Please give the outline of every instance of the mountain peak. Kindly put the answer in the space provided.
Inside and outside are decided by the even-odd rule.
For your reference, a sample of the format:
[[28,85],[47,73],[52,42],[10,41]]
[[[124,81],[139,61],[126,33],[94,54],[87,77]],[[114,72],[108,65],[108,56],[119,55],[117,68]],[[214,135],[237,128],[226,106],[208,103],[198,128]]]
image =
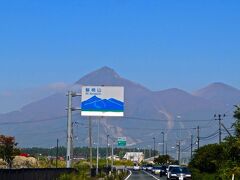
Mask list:
[[[98,69],[86,75],[77,81],[76,84],[90,84],[95,85],[99,84],[101,82],[105,85],[109,84],[109,80],[110,81],[114,79],[120,79],[120,77],[112,68],[105,66],[103,67]],[[107,84],[104,84],[105,83]]]
[[193,93],[193,95],[207,99],[212,101],[226,105],[233,105],[239,102],[240,100],[240,90],[231,86],[220,82],[218,82],[210,84],[204,88],[200,89]]
[[169,89],[163,90],[155,92],[157,94],[164,94],[162,93],[167,94],[178,94],[187,95],[188,93],[188,95],[190,94],[185,91],[178,88],[171,88]]
[[221,91],[222,92],[228,91],[234,93],[238,92],[239,94],[239,90],[229,85],[225,84],[221,82],[215,82],[211,84],[210,84],[203,88],[194,92],[193,94],[196,95],[200,95],[214,91],[216,94],[216,91],[219,92]]
[[96,75],[109,76],[120,77],[116,72],[115,70],[107,66],[104,66],[96,70],[89,74],[87,75]]
[[220,82],[215,82],[213,83],[208,85],[207,87],[218,88],[234,88],[224,83]]
[[107,66],[104,66],[95,71],[107,71],[115,73],[114,69],[111,68]]

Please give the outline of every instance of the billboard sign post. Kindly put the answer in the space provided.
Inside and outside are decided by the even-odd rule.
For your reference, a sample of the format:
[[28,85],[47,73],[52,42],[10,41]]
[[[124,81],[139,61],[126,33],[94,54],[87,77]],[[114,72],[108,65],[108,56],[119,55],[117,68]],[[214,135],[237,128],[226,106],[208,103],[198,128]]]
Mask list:
[[82,90],[81,115],[84,116],[120,116],[120,117],[124,115],[124,89],[123,87],[115,86],[84,86],[83,85]]

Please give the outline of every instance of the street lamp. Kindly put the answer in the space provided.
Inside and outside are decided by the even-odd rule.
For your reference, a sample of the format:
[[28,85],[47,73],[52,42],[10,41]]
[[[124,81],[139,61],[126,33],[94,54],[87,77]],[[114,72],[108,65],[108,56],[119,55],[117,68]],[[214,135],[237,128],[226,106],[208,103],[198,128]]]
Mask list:
[[177,157],[178,161],[178,162],[180,166],[180,154],[181,152],[180,151],[181,147],[180,149],[181,143],[180,145],[180,140],[179,140],[176,145],[177,151],[178,152],[177,155],[178,159]]
[[113,138],[112,144],[112,148],[111,152],[112,150],[111,155],[111,171],[113,171],[113,167],[114,155],[114,148],[113,150],[115,141]]
[[149,151],[149,159],[151,156],[151,145],[148,145]]
[[161,132],[162,135],[163,133],[163,149],[162,153],[164,156],[164,134],[165,136],[164,132]]
[[108,161],[108,157],[109,143],[108,142],[109,134],[107,134],[107,141],[106,154],[106,158],[107,168],[109,166]]
[[[172,152],[172,153],[175,158],[177,161],[178,156],[177,147],[176,145],[171,147],[172,150],[169,152]],[[176,149],[176,153],[175,155],[175,151]],[[170,153],[170,154],[171,154],[171,153]]]
[[160,151],[162,143],[158,143],[159,147],[159,155],[161,155],[161,149]]
[[155,137],[153,137],[154,149],[153,154],[155,159]]

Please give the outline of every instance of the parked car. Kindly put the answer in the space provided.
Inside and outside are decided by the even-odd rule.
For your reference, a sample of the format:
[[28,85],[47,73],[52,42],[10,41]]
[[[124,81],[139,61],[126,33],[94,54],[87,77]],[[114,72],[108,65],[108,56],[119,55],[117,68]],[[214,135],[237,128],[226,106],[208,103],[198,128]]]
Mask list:
[[192,177],[190,172],[188,168],[186,167],[174,167],[170,169],[169,174],[169,178],[167,179],[172,180],[192,180]]

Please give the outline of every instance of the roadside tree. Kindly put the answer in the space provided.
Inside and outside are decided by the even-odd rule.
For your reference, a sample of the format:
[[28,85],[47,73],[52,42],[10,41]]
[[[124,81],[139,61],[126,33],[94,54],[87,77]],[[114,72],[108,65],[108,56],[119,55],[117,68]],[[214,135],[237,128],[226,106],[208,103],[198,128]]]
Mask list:
[[20,150],[16,147],[17,145],[16,141],[15,143],[15,138],[11,136],[8,136],[0,135],[0,158],[1,158],[5,161],[7,162],[9,168],[12,168],[12,163],[15,156],[20,154]]

